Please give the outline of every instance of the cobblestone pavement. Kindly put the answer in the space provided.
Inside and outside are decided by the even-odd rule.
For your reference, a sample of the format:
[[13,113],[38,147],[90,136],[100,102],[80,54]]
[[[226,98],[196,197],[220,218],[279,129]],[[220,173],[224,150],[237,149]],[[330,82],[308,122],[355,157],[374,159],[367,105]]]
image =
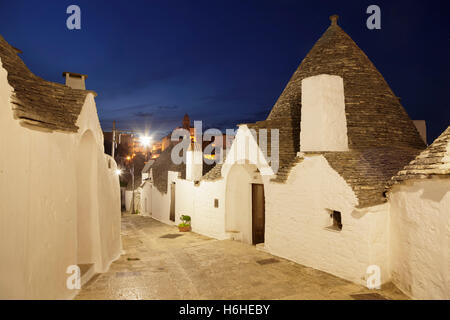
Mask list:
[[[133,215],[124,215],[122,221],[122,238],[124,253],[118,260],[113,263],[107,273],[97,275],[83,287],[76,299],[247,299],[251,300],[258,299],[266,300],[279,299],[355,299],[351,295],[364,294],[359,298],[407,299],[394,285],[387,285],[381,290],[373,291],[323,272],[288,261],[257,250],[252,246],[231,240],[219,241],[193,233],[179,233],[176,227],[163,224],[151,218]],[[176,238],[169,237],[176,234]]]

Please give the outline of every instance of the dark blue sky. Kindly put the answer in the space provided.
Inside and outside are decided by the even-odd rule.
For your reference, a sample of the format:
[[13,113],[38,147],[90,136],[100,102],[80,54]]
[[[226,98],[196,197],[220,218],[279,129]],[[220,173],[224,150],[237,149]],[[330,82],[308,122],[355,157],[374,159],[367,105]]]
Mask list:
[[[231,128],[236,124],[264,119],[298,65],[329,25],[329,15],[336,13],[340,15],[339,23],[366,53],[383,75],[412,118],[427,120],[430,140],[436,138],[450,123],[449,83],[450,69],[450,45],[449,1],[292,1],[288,0],[220,1],[166,1],[154,0],[102,1],[98,0],[46,1],[0,0],[0,32],[6,40],[23,51],[22,58],[34,73],[48,80],[63,82],[62,71],[68,71],[88,74],[87,87],[98,92],[97,105],[103,130],[111,129],[113,119],[117,120],[119,129],[148,130],[158,137],[180,123],[183,115],[188,112],[192,120],[203,120],[207,125],[221,129]],[[73,3],[79,5],[82,12],[81,31],[71,31],[66,28],[66,8]],[[372,4],[380,5],[382,14],[382,29],[374,31],[366,29],[366,8]]]

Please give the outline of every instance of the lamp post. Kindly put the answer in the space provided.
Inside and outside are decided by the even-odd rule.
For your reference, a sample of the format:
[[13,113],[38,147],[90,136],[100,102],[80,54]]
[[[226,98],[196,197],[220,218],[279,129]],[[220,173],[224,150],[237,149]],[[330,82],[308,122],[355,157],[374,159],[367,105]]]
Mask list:
[[135,189],[134,172],[134,162],[132,162],[132,167],[130,168],[130,172],[132,176],[132,214],[136,213],[135,212]]

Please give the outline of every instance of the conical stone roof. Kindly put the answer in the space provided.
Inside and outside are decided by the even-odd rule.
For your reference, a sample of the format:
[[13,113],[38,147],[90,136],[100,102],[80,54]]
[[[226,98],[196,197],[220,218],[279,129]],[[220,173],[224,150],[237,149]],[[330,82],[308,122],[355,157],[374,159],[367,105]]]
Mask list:
[[47,81],[33,74],[18,55],[20,51],[12,47],[0,34],[0,53],[1,67],[8,71],[7,79],[13,90],[11,101],[13,105],[14,117],[33,125],[51,130],[66,132],[77,132],[78,130],[76,123],[88,93],[93,91],[73,89],[65,85]]
[[389,182],[389,186],[401,183],[404,181],[411,180],[430,179],[435,177],[446,178],[450,178],[450,125],[427,149],[422,152],[412,161],[394,176]]
[[293,120],[299,123],[301,116],[301,81],[306,78],[322,74],[337,75],[343,77],[349,144],[349,149],[361,149],[380,146],[424,148],[425,146],[416,128],[404,109],[382,76],[365,54],[350,37],[337,23],[337,16],[331,16],[332,23],[301,63],[295,72],[270,113],[267,120],[286,119],[289,123]]
[[[350,37],[337,25],[337,16],[333,16],[331,25],[313,47],[293,75],[266,120],[246,125],[257,132],[261,129],[279,129],[279,171],[273,181],[283,183],[288,179],[291,169],[298,163],[303,161],[305,156],[316,155],[323,155],[334,170],[339,173],[352,188],[358,199],[358,208],[374,206],[386,202],[385,191],[386,182],[426,147],[411,119],[380,73],[369,59]],[[348,138],[350,152],[310,152],[298,156],[300,144],[301,102],[301,83],[303,79],[321,74],[338,75],[344,79],[345,106]]]

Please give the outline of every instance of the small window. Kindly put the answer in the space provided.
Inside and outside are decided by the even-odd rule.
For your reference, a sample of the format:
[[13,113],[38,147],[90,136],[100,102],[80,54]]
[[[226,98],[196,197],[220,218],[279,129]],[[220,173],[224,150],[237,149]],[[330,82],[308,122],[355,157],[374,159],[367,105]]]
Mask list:
[[219,207],[219,199],[214,199],[214,207],[217,208]]
[[341,212],[334,210],[329,210],[330,214],[331,225],[326,228],[328,229],[337,231],[341,231],[343,227],[342,222]]
[[341,212],[337,211],[333,211],[332,215],[333,223],[332,227],[339,230],[342,230],[342,225]]

